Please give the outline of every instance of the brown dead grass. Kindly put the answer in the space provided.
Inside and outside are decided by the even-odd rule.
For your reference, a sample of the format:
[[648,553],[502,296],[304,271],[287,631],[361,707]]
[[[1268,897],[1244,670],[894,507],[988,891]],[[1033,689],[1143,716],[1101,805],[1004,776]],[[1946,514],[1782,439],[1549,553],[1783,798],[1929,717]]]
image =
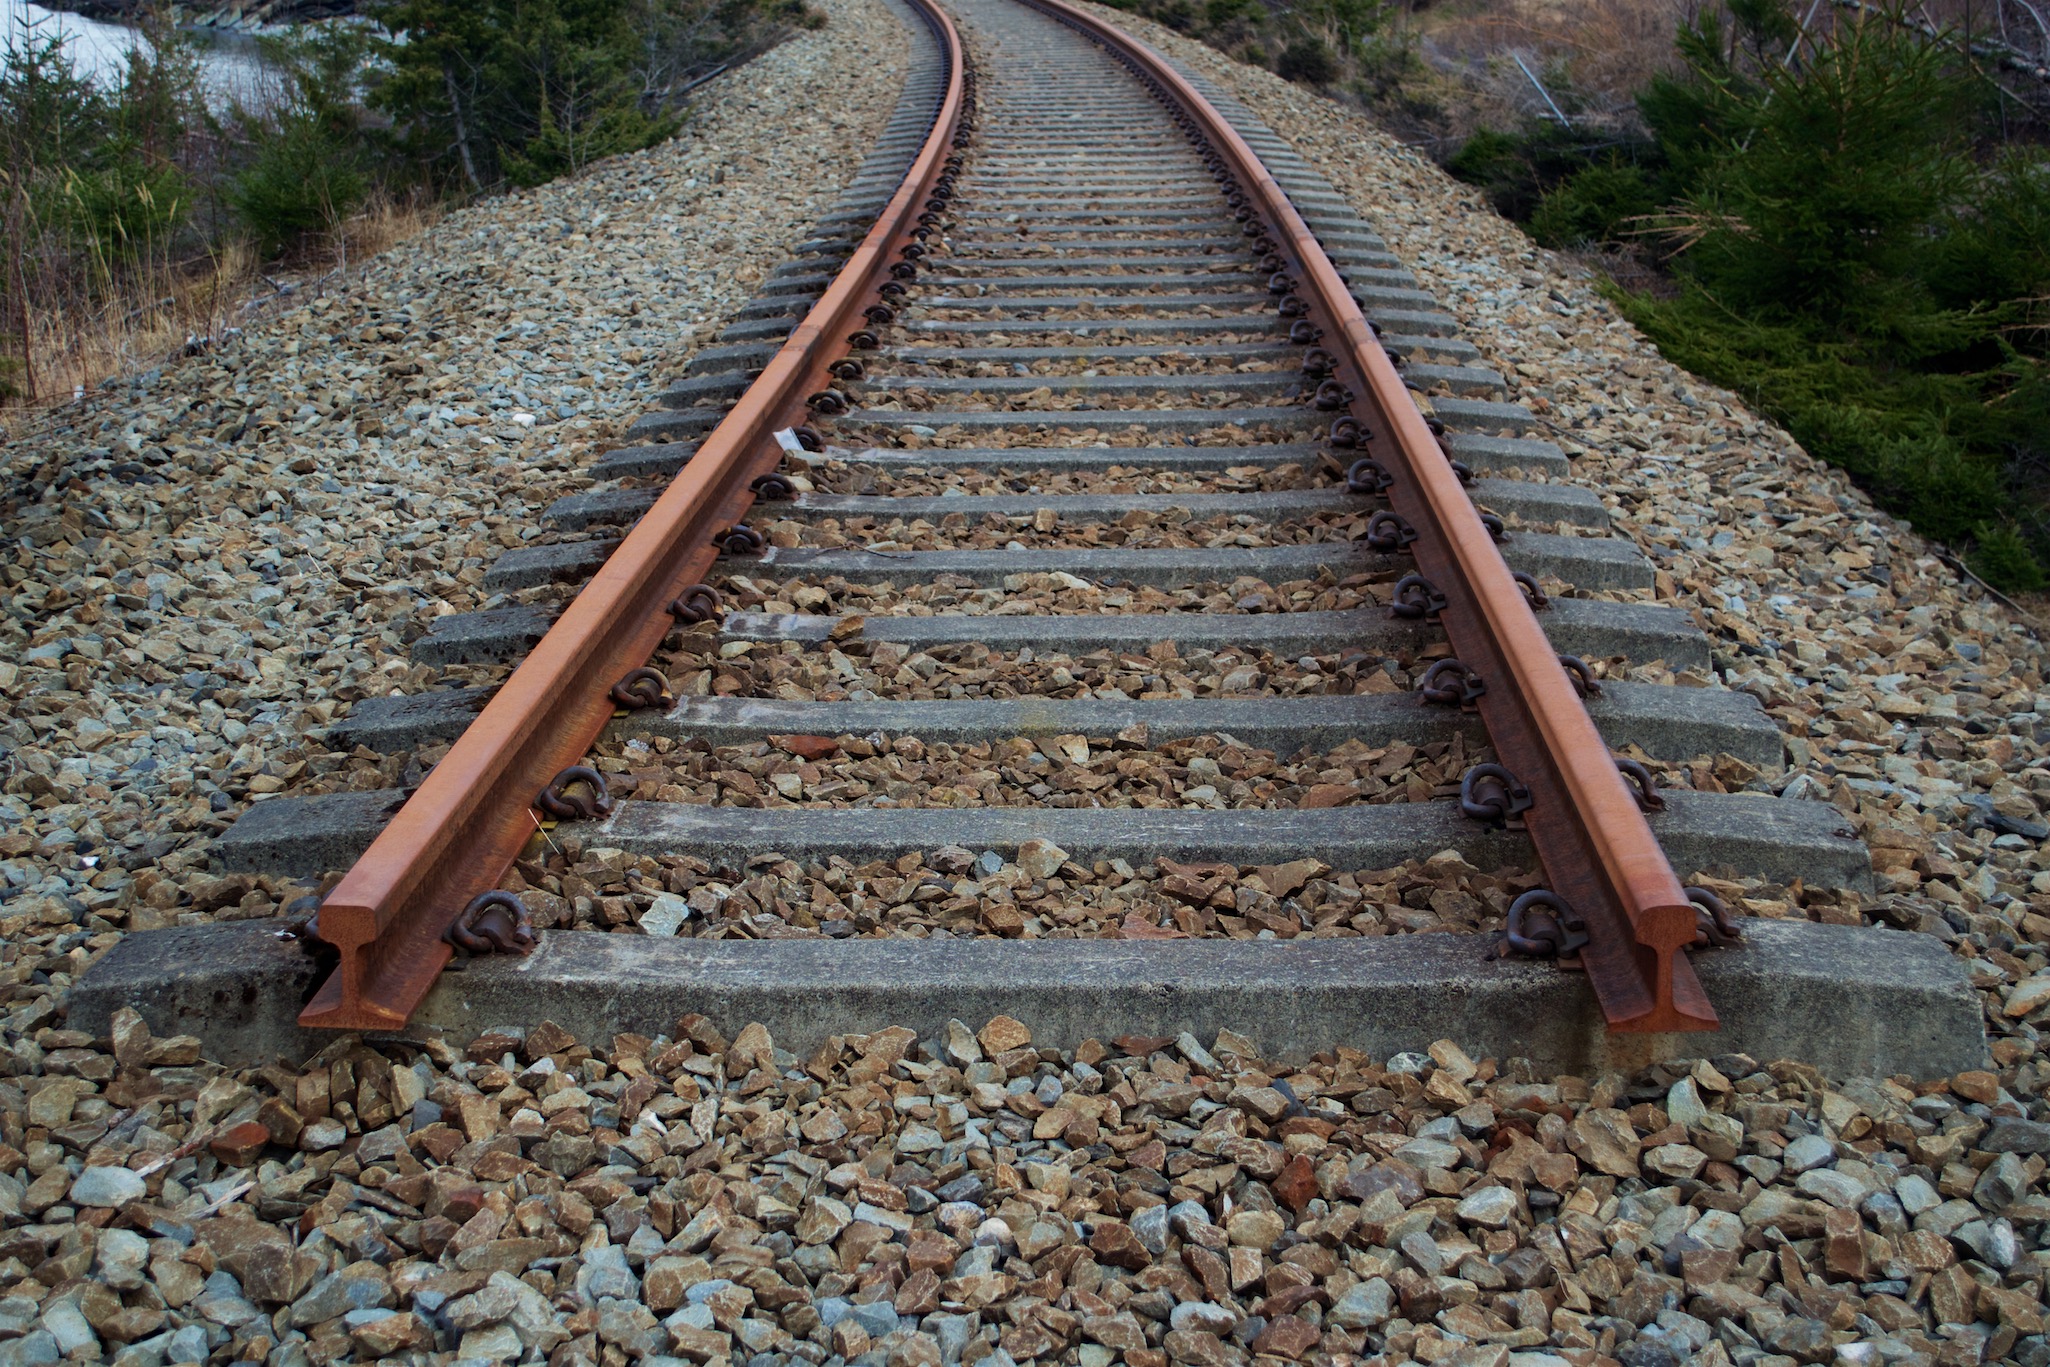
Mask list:
[[250,326],[284,302],[329,289],[385,251],[427,229],[441,217],[441,206],[426,197],[396,198],[380,195],[330,233],[313,240],[296,256],[266,268],[246,243],[230,240],[206,256],[181,262],[159,262],[125,275],[88,306],[37,310],[31,315],[32,366],[24,371],[17,356],[5,379],[20,391],[5,401],[10,405],[40,407],[70,402],[117,376],[152,366],[187,349],[207,346],[231,330]]
[[[1687,0],[1481,0],[1477,3],[1425,9],[1411,17],[1415,33],[1431,50],[1437,66],[1462,65],[1468,80],[1495,110],[1475,111],[1502,123],[1502,114],[1528,113],[1537,96],[1507,53],[1518,52],[1549,85],[1556,74],[1593,116],[1611,118],[1628,114],[1634,95],[1659,71],[1672,65],[1674,30],[1696,7]],[[1554,89],[1555,99],[1568,92]]]

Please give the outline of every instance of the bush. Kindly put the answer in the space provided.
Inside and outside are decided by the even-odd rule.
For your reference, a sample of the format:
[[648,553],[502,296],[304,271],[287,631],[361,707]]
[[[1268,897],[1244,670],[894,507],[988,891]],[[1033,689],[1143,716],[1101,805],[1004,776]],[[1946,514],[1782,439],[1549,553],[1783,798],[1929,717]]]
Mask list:
[[1203,16],[1206,27],[1213,31],[1226,28],[1239,21],[1257,19],[1262,11],[1257,0],[1206,0]]
[[1967,561],[1969,568],[1986,582],[2020,592],[2041,591],[2049,581],[2026,539],[2010,524],[1994,524],[1980,528],[1976,535],[1974,548]]
[[371,186],[354,147],[340,142],[315,119],[294,113],[256,134],[253,158],[228,186],[228,199],[265,254],[276,254],[309,234],[332,230],[363,202]]
[[150,164],[126,140],[109,143],[85,168],[67,170],[58,189],[44,199],[52,220],[64,224],[75,243],[105,267],[113,265],[132,266],[168,243],[191,216],[193,197],[183,172],[175,165]]
[[1275,66],[1276,73],[1289,81],[1315,85],[1329,84],[1340,75],[1337,59],[1328,43],[1314,36],[1303,36],[1289,42],[1282,50]]
[[1546,246],[1561,247],[1613,240],[1625,233],[1631,220],[1649,216],[1656,206],[1651,180],[1642,169],[1631,165],[1617,163],[1586,168],[1543,196],[1528,224],[1532,236]]
[[476,191],[506,180],[525,185],[578,169],[599,158],[645,147],[670,135],[678,124],[668,98],[695,77],[739,56],[785,23],[807,23],[805,7],[796,0],[394,0],[373,12],[393,41],[386,51],[386,73],[371,94],[372,105],[391,115],[401,149],[441,177],[458,177]]
[[1800,27],[1788,0],[1729,0],[1679,29],[1677,69],[1652,79],[1637,101],[1653,142],[1608,148],[1553,124],[1475,134],[1447,164],[1550,246],[1627,236],[1634,218],[1663,230],[1672,289],[1616,299],[1670,360],[1737,391],[1819,457],[1850,472],[1880,502],[1935,539],[1968,549],[1976,570],[1999,588],[2039,586],[2050,547],[2050,402],[2050,328],[2050,161],[2040,148],[2003,148],[2006,130],[1989,116],[1984,76],[1946,35],[1926,36],[1901,9],[1870,5],[1810,31],[1797,63],[1785,57]]
[[[1643,204],[1645,212],[1661,202],[1657,188],[1662,160],[1659,148],[1640,139],[1617,140],[1616,136],[1586,127],[1565,127],[1551,121],[1536,121],[1515,133],[1483,127],[1470,136],[1444,165],[1453,176],[1481,188],[1498,212],[1524,223],[1532,221],[1546,199],[1575,178],[1594,169],[1637,173],[1644,182]],[[1604,199],[1628,195],[1628,180],[1614,176],[1606,182],[1590,182],[1584,193],[1585,204],[1570,197],[1553,211],[1577,219]]]

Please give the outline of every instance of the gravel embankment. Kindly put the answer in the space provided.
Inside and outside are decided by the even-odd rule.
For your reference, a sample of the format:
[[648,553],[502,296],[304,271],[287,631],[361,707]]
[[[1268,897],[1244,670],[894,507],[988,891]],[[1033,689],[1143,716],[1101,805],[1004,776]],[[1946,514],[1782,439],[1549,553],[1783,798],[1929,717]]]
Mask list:
[[1954,946],[1992,997],[1988,1021],[2032,1057],[2050,993],[2044,945],[2050,938],[2050,853],[2045,808],[2050,796],[2050,701],[2043,644],[2006,609],[1945,567],[1930,546],[1730,394],[1671,366],[1600,296],[1595,278],[1579,264],[1539,248],[1425,158],[1334,103],[1130,15],[1116,16],[1136,33],[1226,86],[1330,178],[1436,295],[1574,462],[1574,477],[1605,495],[1621,533],[1634,537],[1659,568],[1656,598],[1689,608],[1717,643],[1721,679],[1760,698],[1791,739],[1783,793],[1835,801],[1873,847],[1883,893],[1865,909],[1868,918],[1937,935]]
[[[379,262],[348,296],[7,439],[21,498],[1,688],[13,709],[0,1029],[0,1367],[372,1361],[859,1363],[874,1367],[1421,1361],[1453,1367],[2050,1363],[2044,1305],[2050,1128],[2034,1024],[2050,1006],[2036,840],[2038,647],[1769,425],[1662,363],[1590,289],[1424,163],[1333,106],[1129,17],[1122,21],[1228,82],[1351,193],[1549,423],[1662,566],[1661,597],[1716,589],[1708,616],[1732,667],[1798,734],[1791,789],[1837,800],[1874,842],[1888,891],[1864,908],[1816,888],[1761,913],[1875,917],[1944,936],[1986,991],[1995,1068],[1926,1081],[1824,1079],[1803,1066],[1726,1054],[1635,1076],[1552,1077],[1443,1044],[1383,1061],[1336,1049],[1291,1064],[1257,1060],[1239,1037],[1098,1040],[1057,1052],[1010,1019],[841,1038],[799,1058],[753,1025],[730,1039],[688,1014],[664,1037],[580,1041],[545,1023],[463,1049],[335,1044],[303,1063],[230,1073],[123,1018],[108,1042],[64,1029],[61,991],[126,926],[271,909],[272,889],[203,875],[203,841],[252,795],[289,783],[383,786],[405,760],[325,755],[304,736],[336,701],[409,679],[403,645],[434,613],[481,605],[476,579],[576,465],[746,290],[715,244],[759,212],[778,225],[745,268],[772,264],[774,235],[825,200],[834,161],[793,128],[854,147],[887,105],[851,75],[892,59],[851,22],[876,11],[839,0],[835,28],[781,49],[745,75],[777,139],[716,113],[694,141],[467,214]],[[1268,870],[1080,868],[1036,847],[992,868],[967,849],[864,868],[768,866],[728,880],[706,867],[566,848],[530,876],[552,916],[622,929],[660,906],[680,934],[1085,933],[1280,934],[1292,894],[1313,936],[1483,929],[1526,878],[1434,860],[1366,877],[1305,861]],[[858,688],[905,697],[1170,686],[1240,694],[1408,687],[1404,662],[1215,655],[1019,661],[975,651],[848,651],[844,672],[769,646],[724,659],[698,642],[671,675],[711,693]],[[1181,745],[1039,746],[1047,788],[1173,791],[1313,787],[1337,767],[1406,788],[1452,772],[1452,756],[1274,756]],[[864,784],[926,803],[1028,753],[891,746],[885,754],[654,750],[610,759],[680,801],[740,774],[759,789]],[[645,198],[724,159],[735,167],[700,215]],[[688,277],[648,290],[675,233],[703,233]],[[2011,833],[1964,832],[1972,797]],[[823,112],[867,108],[836,134]]]
[[209,355],[171,362],[123,386],[45,414],[0,416],[0,512],[10,541],[0,639],[6,777],[0,795],[0,936],[91,953],[108,935],[214,911],[205,843],[251,802],[290,786],[324,758],[320,728],[360,697],[425,687],[437,672],[409,661],[406,648],[439,616],[496,605],[481,578],[498,554],[539,535],[538,510],[582,484],[577,467],[646,406],[834,199],[895,102],[905,48],[901,27],[874,0],[844,0],[826,31],[804,33],[706,91],[688,133],[662,148],[608,162],[579,177],[469,208],[371,262],[343,288],[248,331]]
[[[1688,608],[1717,642],[1722,680],[1759,697],[1792,739],[1784,793],[1835,800],[1873,845],[1885,891],[1871,911],[1884,920],[1939,934],[2008,987],[2042,972],[2050,916],[2046,808],[2050,795],[2050,701],[2043,645],[2012,613],[1948,569],[1922,540],[1732,395],[1669,364],[1599,295],[1596,278],[1576,262],[1539,248],[1424,157],[1333,102],[1132,16],[1116,16],[1136,33],[1229,88],[1333,181],[1464,327],[1466,335],[1573,460],[1575,479],[1603,493],[1621,533],[1634,537],[1659,568],[1656,598]],[[2050,982],[2037,977],[2027,1000],[2050,1003]]]

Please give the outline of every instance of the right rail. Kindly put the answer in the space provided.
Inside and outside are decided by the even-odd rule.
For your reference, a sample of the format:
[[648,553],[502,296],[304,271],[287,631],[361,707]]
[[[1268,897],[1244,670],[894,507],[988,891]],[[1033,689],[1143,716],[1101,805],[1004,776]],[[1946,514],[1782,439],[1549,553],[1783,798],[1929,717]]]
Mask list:
[[1059,0],[1023,0],[1086,34],[1129,68],[1180,115],[1230,194],[1241,193],[1272,232],[1273,249],[1286,264],[1270,287],[1284,288],[1283,313],[1300,310],[1334,358],[1334,379],[1354,390],[1349,409],[1358,450],[1394,476],[1386,497],[1416,536],[1411,548],[1424,583],[1417,596],[1441,621],[1458,659],[1479,682],[1478,708],[1498,758],[1529,797],[1522,816],[1552,889],[1586,927],[1581,957],[1610,1030],[1640,1032],[1711,1030],[1719,1023],[1684,952],[1700,935],[1697,914],[1534,613],[1543,596],[1519,584],[1344,281],[1284,191],[1229,121],[1165,59],[1119,30]]

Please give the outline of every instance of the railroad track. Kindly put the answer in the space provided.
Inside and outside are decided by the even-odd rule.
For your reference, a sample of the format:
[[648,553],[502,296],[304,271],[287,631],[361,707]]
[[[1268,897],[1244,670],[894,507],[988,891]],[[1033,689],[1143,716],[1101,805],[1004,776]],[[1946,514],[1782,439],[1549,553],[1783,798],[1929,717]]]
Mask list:
[[[1446,316],[1338,194],[1243,107],[1090,16],[1051,0],[915,0],[918,60],[895,119],[843,203],[575,495],[550,510],[550,537],[491,568],[506,605],[443,620],[413,647],[422,662],[484,671],[518,660],[503,684],[361,703],[334,740],[392,750],[453,742],[417,788],[264,802],[222,840],[229,865],[317,874],[365,848],[319,903],[316,935],[335,962],[302,1023],[373,1031],[403,1026],[453,954],[526,946],[533,902],[582,928],[622,928],[659,900],[687,934],[1312,938],[1403,930],[1402,884],[1376,874],[1452,851],[1482,876],[1481,919],[1510,914],[1503,946],[1585,970],[1612,1030],[1713,1029],[1717,1017],[1689,959],[1738,931],[1693,883],[1712,873],[1869,887],[1867,855],[1828,804],[1656,786],[1657,773],[1726,755],[1763,774],[1781,765],[1780,738],[1748,695],[1641,680],[1711,672],[1711,646],[1682,609],[1648,603],[1653,571]],[[878,860],[894,871],[846,894],[849,871]]]

